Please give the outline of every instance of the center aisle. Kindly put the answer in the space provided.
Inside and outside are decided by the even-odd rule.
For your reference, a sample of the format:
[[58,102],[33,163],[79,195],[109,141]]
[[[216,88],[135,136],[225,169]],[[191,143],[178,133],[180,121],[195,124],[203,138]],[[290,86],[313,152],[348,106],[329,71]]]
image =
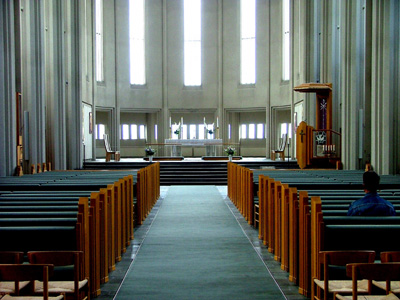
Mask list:
[[216,186],[171,186],[148,233],[115,298],[116,300],[133,299],[277,299],[285,299],[282,293],[227,206]]

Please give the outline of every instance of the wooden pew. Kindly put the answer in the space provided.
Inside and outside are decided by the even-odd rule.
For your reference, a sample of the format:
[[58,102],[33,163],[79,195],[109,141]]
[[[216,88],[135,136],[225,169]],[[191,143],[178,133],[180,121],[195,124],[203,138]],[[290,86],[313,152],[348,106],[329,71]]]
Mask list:
[[[253,170],[254,178],[254,194],[258,196],[257,201],[259,217],[258,229],[260,238],[277,260],[281,260],[281,268],[289,271],[289,280],[299,284],[299,292],[309,297],[311,290],[310,286],[311,280],[311,273],[316,271],[312,266],[317,242],[312,241],[311,226],[315,222],[311,217],[311,212],[317,209],[311,207],[311,197],[320,195],[325,204],[321,208],[329,221],[333,223],[337,215],[345,216],[349,205],[353,201],[362,197],[362,171],[305,171]],[[244,196],[243,187],[240,183],[248,177],[243,177],[242,167],[232,163],[228,163],[228,196],[245,217],[248,211],[242,209]],[[390,191],[382,191],[381,195],[393,203],[396,209],[400,209],[398,202],[399,191],[397,187],[400,180],[394,176],[383,179],[385,189],[390,187]],[[332,224],[328,226],[340,226]]]
[[[73,250],[82,250],[84,254],[85,275],[90,276],[91,286],[91,295],[95,297],[101,293],[100,285],[108,281],[108,273],[115,269],[115,262],[121,260],[122,254],[134,236],[134,225],[135,215],[134,198],[136,194],[136,202],[141,209],[141,222],[145,219],[160,196],[159,163],[148,166],[143,171],[144,179],[139,183],[136,174],[126,174],[130,171],[107,172],[75,171],[56,171],[23,176],[16,180],[12,178],[0,178],[0,222],[4,225],[27,225],[28,220],[16,222],[15,217],[20,216],[30,217],[29,225],[35,224],[39,226],[15,226],[1,227],[2,231],[14,237],[16,232],[24,233],[33,232],[29,237],[36,237],[38,233],[47,232],[47,236],[53,242],[62,236],[67,247],[61,242],[56,245],[64,250],[69,247]],[[22,245],[28,246],[34,244],[26,241]],[[43,226],[47,224],[59,224],[53,227]],[[48,217],[57,217],[55,221],[51,222]],[[135,186],[140,183],[140,191]],[[11,215],[15,219],[6,220]],[[29,247],[28,251],[41,249],[33,249]],[[64,238],[63,233],[69,233]]]

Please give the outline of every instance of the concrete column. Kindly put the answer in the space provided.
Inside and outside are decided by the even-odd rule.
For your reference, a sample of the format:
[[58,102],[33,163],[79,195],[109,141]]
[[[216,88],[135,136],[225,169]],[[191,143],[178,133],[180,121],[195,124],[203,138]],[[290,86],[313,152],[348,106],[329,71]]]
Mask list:
[[373,1],[372,6],[372,44],[371,111],[371,162],[376,171],[381,174],[393,174],[398,172],[399,168],[399,157],[398,153],[399,147],[399,128],[398,120],[399,88],[399,4],[396,0],[390,1],[382,1]]
[[21,0],[20,14],[21,20],[21,86],[23,101],[23,110],[29,112],[29,124],[24,124],[24,126],[29,132],[28,139],[23,141],[25,147],[29,146],[29,152],[25,151],[25,159],[28,165],[46,162],[45,135],[46,137],[45,118],[45,95],[44,42],[44,1],[39,1]]
[[16,98],[15,75],[15,51],[14,28],[14,8],[13,1],[1,1],[0,4],[0,176],[8,176],[13,175],[17,164],[17,147],[16,117]]

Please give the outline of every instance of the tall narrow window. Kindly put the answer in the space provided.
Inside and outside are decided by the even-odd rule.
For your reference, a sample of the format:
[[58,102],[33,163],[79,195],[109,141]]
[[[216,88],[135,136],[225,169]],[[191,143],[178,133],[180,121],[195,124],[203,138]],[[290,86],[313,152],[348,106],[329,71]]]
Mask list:
[[241,127],[241,139],[247,139],[247,126],[246,124],[242,124]]
[[130,48],[130,83],[133,85],[146,85],[145,60],[145,0],[129,0],[129,26]]
[[183,124],[182,127],[182,139],[187,139],[188,133],[188,126],[185,124]]
[[205,139],[205,128],[204,124],[200,124],[198,125],[199,131],[199,139]]
[[184,0],[184,86],[201,86],[201,14],[201,0]]
[[189,133],[190,139],[196,139],[197,135],[196,133],[197,129],[197,126],[194,124],[190,124],[189,129]]
[[104,139],[105,129],[105,125],[103,124],[97,124],[96,128],[97,130],[97,134],[96,139],[100,139],[100,140]]
[[291,123],[281,123],[281,135],[286,134],[287,134],[289,139],[290,138],[292,137],[291,130]]
[[131,139],[134,140],[138,139],[138,132],[137,125],[135,124],[131,124],[130,127],[131,131],[130,129]]
[[290,0],[283,0],[282,3],[282,26],[283,34],[282,38],[283,42],[282,47],[282,55],[283,59],[282,64],[283,67],[282,72],[282,78],[285,82],[286,81],[290,79]]
[[261,124],[257,124],[257,139],[263,139],[264,137],[264,124],[260,123]]
[[121,136],[123,140],[128,140],[130,138],[129,127],[131,127],[127,124],[122,124],[121,127]]
[[145,126],[143,125],[139,125],[139,139],[146,139],[145,132]]
[[95,41],[96,57],[96,82],[100,82],[104,81],[103,64],[103,5],[102,0],[96,0],[95,5],[95,19],[96,37]]
[[173,136],[171,137],[174,139],[178,139],[179,137],[178,129],[179,131],[180,127],[177,125],[179,124],[172,124],[172,132]]
[[249,124],[249,139],[255,139],[256,133],[256,129],[255,124]]
[[240,23],[241,31],[240,29],[241,49],[241,67],[240,80],[241,84],[256,84],[256,0],[241,0],[240,4],[241,18]]

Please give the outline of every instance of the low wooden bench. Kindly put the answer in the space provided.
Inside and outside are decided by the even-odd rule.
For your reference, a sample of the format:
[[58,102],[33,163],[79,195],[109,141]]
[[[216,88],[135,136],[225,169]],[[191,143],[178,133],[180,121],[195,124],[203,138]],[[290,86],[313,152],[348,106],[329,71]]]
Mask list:
[[[247,212],[243,208],[248,203],[254,202],[254,214],[257,218],[258,223],[259,237],[274,255],[275,259],[281,262],[281,268],[289,272],[289,279],[299,285],[299,293],[310,296],[311,266],[312,259],[311,250],[316,247],[311,242],[311,210],[310,197],[319,195],[323,199],[322,212],[327,216],[334,218],[341,216],[347,218],[346,214],[349,206],[352,201],[362,198],[364,194],[362,190],[362,171],[311,171],[295,170],[291,171],[271,170],[251,170],[253,175],[253,200],[248,199],[246,192],[249,173],[234,163],[228,163],[228,196],[245,217]],[[399,178],[393,176],[383,179],[383,187],[391,190],[383,191],[379,193],[394,204],[396,209],[399,209]]]
[[[73,243],[68,243],[75,250],[82,250],[84,254],[85,271],[90,278],[91,294],[94,297],[100,294],[100,284],[108,281],[108,273],[115,269],[115,263],[121,260],[121,256],[133,238],[134,216],[134,203],[141,208],[141,222],[143,221],[160,195],[159,163],[155,163],[141,170],[140,176],[130,170],[124,171],[58,171],[37,174],[24,177],[0,179],[0,222],[4,225],[14,225],[1,228],[15,228],[14,233],[18,232],[22,234],[23,227],[33,231],[38,228],[40,233],[49,224],[66,226],[54,226],[62,230],[70,230],[71,235],[74,227],[76,236]],[[26,217],[25,221],[18,222],[17,218],[21,220]],[[72,219],[76,213],[78,218]],[[65,236],[68,241],[72,237]],[[32,243],[23,243],[28,246]],[[30,247],[28,250],[37,250]],[[80,205],[85,202],[85,206]]]
[[[391,236],[397,236],[400,232],[400,217],[357,217],[339,216],[325,217],[322,208],[321,197],[311,197],[310,236],[303,241],[304,249],[310,248],[309,265],[304,264],[303,274],[307,279],[311,277],[320,278],[321,274],[318,268],[320,262],[318,252],[326,250],[373,250],[377,252],[379,257],[380,251],[400,250],[400,242],[395,239],[388,239],[387,234],[389,231]],[[306,280],[305,290],[309,292],[309,286],[310,282]]]

